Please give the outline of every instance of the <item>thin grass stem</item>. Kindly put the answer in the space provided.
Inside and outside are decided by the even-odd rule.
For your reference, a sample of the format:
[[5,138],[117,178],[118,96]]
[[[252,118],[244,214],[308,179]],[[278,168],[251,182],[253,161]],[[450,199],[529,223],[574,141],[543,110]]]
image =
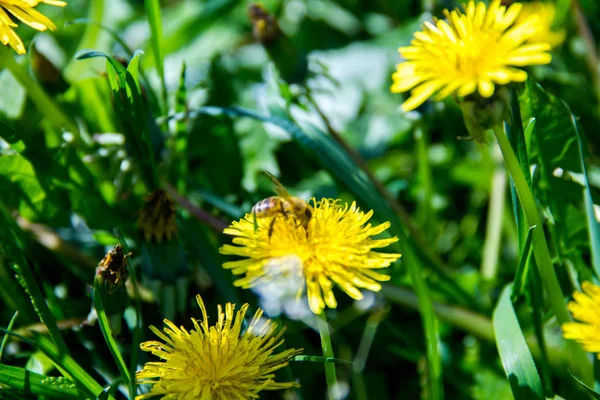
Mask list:
[[[324,310],[317,317],[317,321],[321,340],[321,344],[324,358],[334,358],[334,355],[329,327]],[[332,397],[335,392],[337,384],[337,379],[335,363],[331,362],[325,362],[324,364],[329,397]]]

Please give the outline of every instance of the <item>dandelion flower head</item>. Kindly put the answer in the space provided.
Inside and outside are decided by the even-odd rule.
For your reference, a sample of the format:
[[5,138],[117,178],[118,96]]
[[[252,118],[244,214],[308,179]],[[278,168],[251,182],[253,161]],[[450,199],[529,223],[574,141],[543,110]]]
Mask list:
[[[376,271],[389,266],[399,258],[401,254],[377,252],[373,250],[385,247],[397,241],[397,237],[373,240],[372,236],[382,233],[391,226],[389,222],[374,226],[369,222],[374,211],[362,212],[355,203],[342,205],[338,200],[324,199],[318,201],[312,199],[313,210],[311,219],[306,229],[292,217],[285,218],[281,216],[256,218],[256,230],[254,224],[255,218],[253,214],[246,214],[244,218],[233,223],[224,233],[233,236],[233,245],[225,245],[219,250],[223,254],[240,256],[244,259],[224,263],[222,267],[232,270],[233,274],[246,276],[235,281],[234,285],[249,288],[271,281],[277,273],[276,268],[277,260],[289,260],[289,256],[295,255],[300,261],[301,267],[300,279],[304,279],[310,309],[317,315],[326,307],[334,308],[338,305],[333,292],[333,285],[337,286],[355,300],[360,300],[364,297],[360,289],[375,291],[381,290],[380,281],[390,280],[389,276]],[[273,232],[269,237],[269,231],[274,217],[278,219],[272,224]]]
[[276,324],[269,320],[262,318],[262,310],[258,310],[246,329],[242,334],[242,326],[249,304],[244,305],[234,314],[235,306],[229,302],[225,308],[225,313],[219,305],[217,321],[214,326],[209,326],[207,312],[201,297],[196,297],[202,313],[202,322],[192,319],[193,329],[189,331],[182,327],[178,328],[170,320],[165,320],[164,333],[154,327],[150,328],[164,342],[150,341],[141,344],[141,349],[159,357],[164,361],[158,362],[148,362],[136,377],[139,384],[152,384],[151,391],[135,398],[139,400],[160,396],[165,399],[180,400],[200,399],[205,400],[242,400],[259,398],[258,393],[263,390],[281,390],[299,386],[296,382],[275,383],[275,371],[288,365],[288,361],[303,350],[289,349],[274,355],[274,350],[283,343],[282,337],[284,329],[278,330]]
[[570,322],[562,325],[563,331],[563,336],[567,339],[573,339],[580,343],[586,351],[593,353],[597,353],[600,360],[600,287],[589,282],[584,282],[582,285],[583,292],[575,292],[573,295],[574,301],[569,303],[568,307],[574,319],[580,322]]
[[19,26],[15,21],[20,21],[39,31],[44,31],[47,29],[56,30],[56,27],[51,20],[39,12],[35,8],[39,3],[43,3],[56,6],[64,7],[66,3],[62,1],[52,0],[0,0],[0,40],[3,45],[9,45],[19,54],[25,54],[26,50],[22,40],[14,30]]
[[535,42],[548,42],[553,48],[562,44],[566,36],[566,33],[564,29],[553,29],[552,25],[555,17],[556,7],[553,3],[545,1],[534,1],[532,2],[524,3],[521,11],[516,21],[516,25],[524,22],[532,16],[536,16],[539,18],[538,25],[538,32],[530,38],[530,41]]
[[516,23],[522,8],[521,3],[513,3],[510,7],[502,6],[499,0],[492,0],[488,8],[483,2],[470,0],[464,7],[464,13],[457,9],[451,12],[445,10],[446,19],[425,23],[422,31],[416,32],[410,46],[400,48],[399,52],[406,61],[399,64],[393,76],[392,92],[401,93],[411,90],[411,96],[403,103],[402,108],[406,111],[414,110],[433,95],[437,101],[455,93],[461,98],[477,92],[484,98],[492,97],[496,84],[504,85],[513,82],[526,81],[527,73],[517,67],[550,63],[550,43],[532,41],[542,28],[542,23],[537,15],[531,15],[523,21]]

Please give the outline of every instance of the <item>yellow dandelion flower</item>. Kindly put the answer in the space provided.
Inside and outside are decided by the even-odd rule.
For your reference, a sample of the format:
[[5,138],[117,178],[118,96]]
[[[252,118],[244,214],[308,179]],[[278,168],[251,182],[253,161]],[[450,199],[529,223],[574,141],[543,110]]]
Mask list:
[[0,0],[0,40],[3,45],[9,45],[19,54],[25,54],[25,47],[21,39],[16,33],[14,29],[19,26],[11,17],[11,15],[18,20],[39,31],[45,31],[46,29],[55,30],[56,28],[53,22],[34,8],[40,3],[63,7],[67,4],[63,1],[49,0]]
[[[250,288],[269,281],[278,273],[277,268],[280,259],[283,264],[292,256],[296,256],[301,267],[301,274],[306,283],[306,288],[310,309],[317,315],[326,307],[335,308],[337,303],[332,290],[334,284],[354,299],[359,300],[363,298],[360,288],[376,291],[382,290],[379,281],[388,281],[390,277],[373,270],[388,267],[399,258],[401,254],[381,253],[372,250],[385,247],[397,241],[396,237],[385,239],[373,239],[372,236],[379,234],[390,227],[389,221],[374,227],[368,222],[373,214],[373,210],[366,213],[360,211],[355,202],[342,206],[337,200],[323,199],[319,202],[312,198],[313,210],[307,229],[293,217],[284,218],[280,216],[256,218],[257,230],[254,225],[255,219],[253,214],[246,214],[244,218],[234,223],[223,232],[234,237],[232,245],[225,245],[219,250],[222,254],[242,256],[243,260],[223,263],[223,268],[231,269],[234,275],[246,274],[243,278],[236,280],[233,284],[245,288]],[[273,218],[278,218],[272,226]],[[273,230],[269,236],[271,226]]]
[[554,3],[539,1],[535,1],[530,3],[524,3],[521,11],[516,21],[516,25],[522,23],[532,16],[536,16],[539,18],[538,27],[538,32],[530,38],[530,41],[535,42],[545,42],[550,44],[553,48],[562,44],[566,36],[566,32],[564,29],[556,30],[551,29],[555,17],[556,7]]
[[173,400],[203,399],[210,400],[242,400],[259,398],[258,393],[263,390],[278,390],[300,386],[294,382],[276,383],[274,372],[288,365],[288,361],[303,350],[290,349],[273,355],[275,349],[284,343],[282,337],[285,328],[278,331],[275,323],[262,317],[262,309],[257,311],[245,332],[241,334],[243,321],[249,305],[245,303],[234,316],[235,305],[228,303],[225,308],[225,313],[219,305],[216,325],[209,326],[206,308],[199,294],[196,298],[202,313],[201,323],[192,318],[194,327],[190,332],[183,327],[179,328],[169,320],[165,320],[164,334],[153,326],[149,327],[164,343],[157,341],[150,341],[140,344],[141,349],[160,357],[163,361],[146,363],[144,367],[136,376],[138,383],[152,385],[150,392],[136,397],[136,400],[141,400],[158,396]]
[[177,232],[176,216],[174,203],[170,198],[165,191],[161,189],[150,194],[145,200],[145,204],[139,215],[138,224],[138,228],[147,241],[155,240],[160,243],[164,239],[170,240]]
[[584,282],[582,285],[583,292],[575,292],[573,295],[575,301],[569,303],[568,307],[574,319],[581,322],[570,322],[562,325],[563,331],[563,336],[567,339],[573,339],[580,343],[587,352],[597,353],[600,360],[600,287],[589,282]]
[[541,23],[539,17],[533,15],[518,24],[515,23],[522,8],[521,3],[514,3],[508,8],[500,4],[500,0],[493,0],[487,8],[485,3],[471,0],[464,7],[464,13],[459,10],[449,11],[445,9],[446,20],[436,20],[435,24],[425,21],[423,31],[416,32],[410,46],[400,48],[399,52],[406,61],[399,64],[393,76],[392,92],[401,93],[411,90],[411,96],[403,103],[402,108],[406,111],[415,109],[430,97],[435,95],[435,100],[440,100],[455,93],[461,98],[477,92],[484,98],[489,98],[494,92],[496,84],[504,85],[513,82],[521,82],[526,80],[526,72],[516,67],[547,63],[551,62],[550,44],[543,42],[531,42],[531,38],[538,34]]

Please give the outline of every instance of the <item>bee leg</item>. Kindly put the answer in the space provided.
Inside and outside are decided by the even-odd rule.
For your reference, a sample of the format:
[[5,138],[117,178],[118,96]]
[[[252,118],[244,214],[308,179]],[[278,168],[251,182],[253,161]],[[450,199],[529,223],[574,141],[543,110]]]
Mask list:
[[271,237],[273,233],[274,229],[274,225],[277,217],[277,215],[275,215],[272,220],[269,226],[268,236],[269,242],[270,244]]

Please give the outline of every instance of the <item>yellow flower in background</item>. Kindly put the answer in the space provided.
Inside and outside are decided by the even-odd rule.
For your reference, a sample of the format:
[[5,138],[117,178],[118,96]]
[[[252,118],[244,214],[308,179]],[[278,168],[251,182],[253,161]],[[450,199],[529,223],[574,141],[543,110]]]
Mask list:
[[573,295],[575,301],[569,303],[568,307],[574,319],[581,322],[573,322],[562,324],[563,336],[567,339],[573,339],[580,343],[586,351],[593,353],[597,353],[600,360],[600,287],[589,282],[584,282],[582,285],[583,292],[575,292]]
[[[360,300],[364,297],[359,289],[378,291],[382,288],[378,281],[386,281],[391,278],[374,270],[389,267],[401,254],[376,252],[372,249],[382,248],[397,241],[397,237],[385,239],[373,239],[372,236],[379,234],[389,228],[389,222],[374,226],[368,223],[374,212],[365,213],[359,210],[355,203],[342,205],[337,200],[323,199],[319,202],[312,198],[313,210],[307,229],[292,217],[284,218],[280,216],[256,218],[257,230],[254,224],[254,214],[246,214],[244,218],[234,223],[223,232],[234,237],[232,245],[224,245],[220,250],[221,254],[241,256],[245,259],[224,263],[223,268],[231,269],[234,275],[246,274],[243,278],[236,280],[233,284],[245,288],[250,288],[270,281],[279,274],[290,272],[289,264],[294,264],[293,259],[297,259],[299,267],[298,275],[289,279],[304,279],[310,308],[317,315],[326,307],[335,308],[337,303],[332,290],[335,284],[354,299]],[[277,219],[271,226],[272,218]],[[272,235],[268,233],[272,226]]]
[[516,21],[516,24],[522,23],[532,16],[536,16],[539,18],[538,27],[538,32],[530,38],[530,41],[535,42],[545,42],[550,44],[553,48],[559,46],[565,40],[566,34],[565,29],[555,30],[552,29],[552,24],[554,20],[556,9],[555,4],[549,2],[537,1],[529,3],[524,3],[521,11]]
[[137,396],[135,400],[141,400],[158,396],[171,400],[204,399],[210,400],[255,399],[259,398],[258,393],[263,390],[278,390],[300,386],[294,382],[279,383],[274,381],[274,372],[288,365],[289,361],[303,350],[290,349],[273,355],[275,349],[284,343],[282,337],[284,329],[278,331],[275,323],[262,317],[262,309],[257,311],[243,334],[241,331],[248,304],[243,305],[234,315],[235,306],[229,302],[225,308],[225,313],[219,305],[217,321],[214,326],[209,326],[206,308],[199,294],[196,298],[202,313],[202,322],[192,319],[194,327],[189,331],[182,327],[178,328],[170,320],[165,320],[164,334],[153,326],[149,327],[164,342],[154,341],[145,342],[140,345],[141,349],[160,357],[163,361],[146,363],[144,367],[136,376],[138,383],[152,385],[150,392]]
[[435,24],[426,22],[422,31],[416,32],[410,46],[400,48],[399,52],[406,61],[399,64],[393,76],[392,92],[401,93],[411,90],[411,96],[403,103],[402,108],[406,111],[415,109],[433,95],[437,101],[455,93],[461,97],[467,96],[477,91],[484,99],[493,95],[496,84],[504,85],[513,82],[521,82],[526,80],[526,72],[516,67],[548,63],[552,60],[549,52],[551,44],[544,42],[533,42],[532,38],[542,30],[543,24],[538,16],[533,15],[517,24],[515,23],[523,6],[519,3],[514,3],[509,8],[500,5],[500,0],[493,0],[487,8],[484,2],[477,2],[471,0],[464,7],[464,13],[459,10],[449,11],[445,9],[446,20],[436,20]]
[[56,6],[64,7],[66,3],[62,1],[50,0],[0,0],[0,41],[5,45],[9,45],[19,54],[25,54],[26,50],[22,41],[16,33],[14,29],[19,26],[15,19],[22,22],[39,31],[45,31],[46,29],[57,30],[53,22],[34,8],[40,3],[43,3]]

